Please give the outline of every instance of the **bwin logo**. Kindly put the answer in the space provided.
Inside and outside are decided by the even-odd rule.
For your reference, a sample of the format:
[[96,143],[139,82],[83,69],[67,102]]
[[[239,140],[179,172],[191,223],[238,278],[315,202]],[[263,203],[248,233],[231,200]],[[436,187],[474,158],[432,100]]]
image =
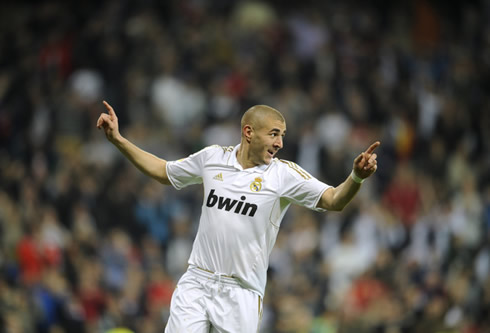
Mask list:
[[209,194],[206,202],[206,206],[211,208],[217,204],[217,208],[221,210],[231,211],[234,207],[236,208],[232,211],[237,214],[247,215],[253,217],[255,214],[258,207],[257,205],[244,202],[246,198],[245,196],[240,196],[242,201],[234,200],[215,195],[215,191],[216,190],[212,189]]

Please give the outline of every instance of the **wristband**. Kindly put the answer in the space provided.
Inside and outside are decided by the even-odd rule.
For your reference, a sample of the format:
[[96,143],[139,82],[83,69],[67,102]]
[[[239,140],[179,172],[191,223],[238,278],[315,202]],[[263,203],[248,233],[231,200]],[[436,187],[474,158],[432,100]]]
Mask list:
[[363,183],[365,179],[358,177],[355,173],[353,169],[350,175],[351,177],[354,182],[359,184]]

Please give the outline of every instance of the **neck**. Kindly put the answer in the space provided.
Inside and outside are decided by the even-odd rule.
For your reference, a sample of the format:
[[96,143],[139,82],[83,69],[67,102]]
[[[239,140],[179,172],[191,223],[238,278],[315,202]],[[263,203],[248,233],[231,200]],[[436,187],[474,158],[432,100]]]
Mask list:
[[249,150],[248,148],[248,144],[242,140],[242,141],[236,155],[238,162],[242,167],[244,169],[255,167],[257,164],[253,162],[250,158]]

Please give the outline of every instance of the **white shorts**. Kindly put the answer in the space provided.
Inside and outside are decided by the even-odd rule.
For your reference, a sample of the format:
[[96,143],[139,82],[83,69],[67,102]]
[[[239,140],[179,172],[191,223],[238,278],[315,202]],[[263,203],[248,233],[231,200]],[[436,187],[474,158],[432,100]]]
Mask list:
[[190,267],[179,281],[172,297],[170,311],[170,316],[165,331],[167,333],[207,333],[211,332],[248,333],[258,333],[262,311],[262,297],[257,293],[243,287],[233,278],[208,272],[196,267]]

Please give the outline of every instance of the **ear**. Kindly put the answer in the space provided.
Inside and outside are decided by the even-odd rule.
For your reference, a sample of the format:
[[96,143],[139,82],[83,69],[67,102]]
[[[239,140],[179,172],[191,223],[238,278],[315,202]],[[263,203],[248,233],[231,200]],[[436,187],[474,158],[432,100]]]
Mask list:
[[252,142],[251,141],[252,136],[253,132],[253,128],[249,125],[245,125],[242,130],[242,133],[248,143]]

